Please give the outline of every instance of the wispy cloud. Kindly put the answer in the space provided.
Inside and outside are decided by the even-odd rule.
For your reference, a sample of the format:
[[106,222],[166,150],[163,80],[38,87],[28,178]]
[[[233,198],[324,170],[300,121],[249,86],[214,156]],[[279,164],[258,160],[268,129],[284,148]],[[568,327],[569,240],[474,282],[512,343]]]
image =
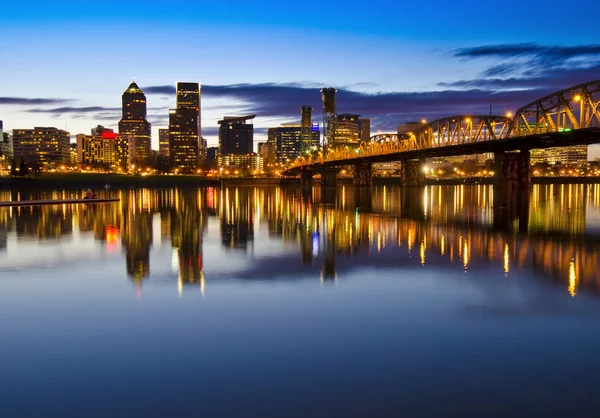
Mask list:
[[74,107],[64,106],[66,107],[44,108],[39,108],[23,110],[25,111],[23,112],[32,113],[64,114],[66,113],[73,114],[71,113],[82,114],[89,113],[106,112],[110,112],[121,111],[121,108],[114,108],[99,106]]
[[13,97],[0,97],[0,105],[54,105],[66,103],[73,101],[71,99],[53,98],[35,98]]
[[481,58],[488,57],[503,58],[526,57],[536,57],[542,59],[563,60],[577,57],[590,56],[596,56],[600,55],[600,44],[583,45],[575,46],[546,46],[533,43],[523,43],[519,44],[509,44],[487,45],[475,47],[457,49],[453,51],[453,56],[461,58]]

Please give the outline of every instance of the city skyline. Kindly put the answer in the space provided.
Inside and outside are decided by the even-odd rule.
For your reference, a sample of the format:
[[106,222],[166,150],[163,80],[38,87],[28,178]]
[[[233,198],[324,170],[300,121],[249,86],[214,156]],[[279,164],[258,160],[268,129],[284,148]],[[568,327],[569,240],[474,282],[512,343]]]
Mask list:
[[[97,124],[116,129],[120,118],[121,95],[133,76],[146,95],[153,148],[158,150],[158,129],[168,127],[168,109],[174,107],[176,80],[199,81],[202,86],[202,133],[211,147],[217,144],[218,120],[227,114],[256,114],[254,143],[267,140],[267,128],[300,120],[300,106],[313,106],[313,121],[321,123],[320,88],[332,86],[338,89],[338,112],[356,113],[372,120],[372,133],[393,132],[400,123],[464,113],[490,113],[503,114],[546,94],[583,82],[600,78],[600,47],[587,25],[570,25],[568,32],[558,34],[551,22],[561,3],[550,1],[545,9],[508,0],[500,6],[487,4],[474,8],[466,3],[430,3],[437,12],[420,19],[403,16],[422,16],[422,5],[376,2],[360,9],[360,25],[349,25],[350,14],[359,10],[343,6],[348,3],[334,2],[325,9],[311,0],[304,6],[325,11],[327,18],[300,19],[290,6],[256,7],[239,16],[220,12],[224,5],[201,5],[202,14],[186,14],[177,2],[164,6],[150,2],[144,9],[135,3],[107,9],[116,11],[110,17],[111,25],[125,25],[139,33],[139,52],[123,50],[118,34],[107,33],[102,25],[88,26],[82,21],[92,11],[68,1],[52,6],[37,4],[25,14],[22,5],[8,5],[0,35],[4,64],[0,71],[5,84],[0,95],[0,115],[5,131],[45,126],[67,129],[71,134],[86,133]],[[504,25],[512,9],[525,16],[536,16],[520,25]],[[168,58],[185,51],[191,52],[185,65]],[[227,48],[243,39],[248,46],[231,54]],[[591,17],[600,6],[590,1],[583,4]],[[600,156],[598,146],[591,146],[590,159]],[[149,66],[146,49],[157,59]],[[99,65],[97,57],[106,57],[107,65]],[[135,21],[125,20],[134,13]],[[303,53],[309,59],[297,60]]]

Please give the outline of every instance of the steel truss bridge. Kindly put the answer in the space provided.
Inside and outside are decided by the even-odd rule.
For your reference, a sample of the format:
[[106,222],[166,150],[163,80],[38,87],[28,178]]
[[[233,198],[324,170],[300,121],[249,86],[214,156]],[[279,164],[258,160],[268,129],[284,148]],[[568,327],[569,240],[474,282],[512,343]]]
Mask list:
[[355,149],[335,149],[295,160],[282,174],[289,175],[297,175],[307,170],[320,169],[354,164],[409,160],[449,156],[512,151],[576,145],[587,145],[600,142],[600,79],[564,89],[534,101],[522,107],[513,115],[500,116],[488,115],[456,115],[421,124],[416,131],[402,135],[392,134],[381,134],[373,136],[370,141]]

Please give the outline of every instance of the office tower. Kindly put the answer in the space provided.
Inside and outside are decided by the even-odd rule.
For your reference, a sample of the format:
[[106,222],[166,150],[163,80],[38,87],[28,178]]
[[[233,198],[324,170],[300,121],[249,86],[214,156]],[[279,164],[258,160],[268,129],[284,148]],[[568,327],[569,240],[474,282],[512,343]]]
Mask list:
[[209,161],[214,161],[216,162],[218,155],[218,147],[207,147],[207,152],[206,159]]
[[147,163],[151,154],[151,125],[147,120],[147,110],[146,97],[144,93],[134,81],[129,86],[122,95],[122,118],[119,123],[119,135],[123,137],[127,137],[130,143],[130,163],[143,165]]
[[33,129],[13,129],[13,150],[14,158],[26,160],[29,164],[37,163],[44,165],[51,163],[62,164],[68,164],[70,161],[70,133],[53,127],[36,127]]
[[370,140],[371,135],[370,124],[370,118],[359,118],[360,128],[360,138],[361,142],[369,142]]
[[70,146],[70,165],[72,166],[76,166],[78,162],[77,143],[71,143]]
[[169,111],[169,153],[171,164],[176,167],[195,168],[198,164],[200,155],[199,142],[201,137],[200,108],[200,88],[198,83],[182,82],[177,83],[176,98],[177,99],[176,108]]
[[169,129],[159,129],[159,155],[165,157],[169,158]]
[[218,121],[219,126],[219,151],[221,156],[233,154],[236,155],[246,155],[253,153],[253,124],[246,123],[246,121],[253,119],[257,116],[253,114],[251,115],[235,117],[226,116],[222,120]]
[[76,137],[77,151],[77,163],[93,166],[96,168],[107,168],[127,170],[130,164],[130,142],[126,136],[118,135],[111,129],[99,125],[91,130],[91,135],[78,134]]
[[[268,128],[268,145],[273,144],[275,157],[270,156],[270,149],[267,151],[269,159],[284,163],[296,159],[301,153],[303,142],[303,132],[301,124],[287,123],[275,128]],[[309,147],[314,148],[318,147],[319,143],[320,134],[318,125],[313,125],[311,128],[312,141]]]
[[11,138],[9,133],[3,131],[3,123],[0,119],[0,159],[6,160],[8,161],[12,160],[13,156],[13,148]]
[[[363,121],[358,114],[342,113],[336,115],[335,132],[335,141],[336,147],[346,147],[355,148],[359,146],[365,135],[370,135],[370,119],[366,119],[368,120],[368,132],[366,126],[363,127]],[[365,120],[364,125],[367,124]]]

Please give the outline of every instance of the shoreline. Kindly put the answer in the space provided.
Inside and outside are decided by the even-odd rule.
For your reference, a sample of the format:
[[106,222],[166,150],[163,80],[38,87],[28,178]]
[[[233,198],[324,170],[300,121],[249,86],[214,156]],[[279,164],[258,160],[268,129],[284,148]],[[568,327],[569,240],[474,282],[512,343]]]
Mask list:
[[[172,176],[168,175],[128,176],[113,174],[46,173],[37,179],[0,178],[0,190],[33,189],[104,189],[107,185],[115,189],[132,187],[139,188],[163,188],[180,187],[184,188],[211,187],[252,187],[275,186],[300,186],[300,178],[242,178],[238,177],[210,178],[199,176]],[[600,184],[600,177],[534,177],[531,184]],[[493,178],[437,179],[428,178],[424,181],[426,185],[493,185]],[[372,186],[398,186],[401,180],[397,177],[374,177]],[[342,177],[337,180],[338,185],[351,186],[353,182],[352,177]],[[320,182],[316,178],[313,185],[318,186]]]

